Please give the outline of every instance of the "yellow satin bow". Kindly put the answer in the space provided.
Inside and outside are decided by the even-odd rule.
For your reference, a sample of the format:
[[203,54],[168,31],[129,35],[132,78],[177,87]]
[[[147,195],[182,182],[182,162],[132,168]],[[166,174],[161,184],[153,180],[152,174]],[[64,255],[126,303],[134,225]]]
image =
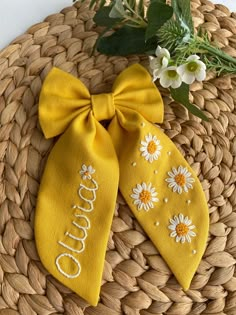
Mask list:
[[[205,249],[209,226],[207,205],[203,191],[197,177],[170,139],[154,124],[163,120],[163,103],[161,97],[148,72],[141,66],[136,64],[123,71],[116,79],[111,93],[92,96],[80,80],[56,68],[52,69],[45,80],[40,96],[39,109],[39,120],[46,139],[62,134],[49,155],[39,190],[35,221],[35,235],[37,248],[42,262],[48,271],[61,282],[93,305],[98,302],[106,249],[118,188],[136,217],[167,263],[182,287],[187,290]],[[98,121],[111,120],[107,130]]]

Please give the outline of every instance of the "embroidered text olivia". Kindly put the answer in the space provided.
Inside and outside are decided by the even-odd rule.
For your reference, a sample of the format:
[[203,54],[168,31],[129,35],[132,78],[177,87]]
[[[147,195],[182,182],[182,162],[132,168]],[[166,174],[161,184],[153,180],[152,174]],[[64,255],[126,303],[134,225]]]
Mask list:
[[[78,195],[80,199],[82,205],[74,205],[72,209],[76,209],[80,210],[80,213],[74,213],[73,215],[77,220],[73,220],[72,223],[78,230],[79,236],[73,234],[68,231],[65,232],[65,236],[76,241],[76,248],[70,246],[64,241],[57,241],[60,245],[70,252],[64,252],[57,256],[55,263],[59,272],[68,278],[75,278],[79,276],[81,272],[81,266],[79,260],[74,255],[82,253],[85,249],[85,243],[88,235],[88,231],[91,226],[89,218],[85,214],[81,214],[81,211],[85,213],[91,213],[94,209],[94,202],[96,199],[96,192],[98,189],[98,185],[96,181],[90,175],[96,171],[90,166],[87,168],[84,164],[82,167],[81,177],[90,181],[92,187],[88,187],[81,183],[78,190]],[[65,259],[71,260],[69,262],[74,264],[77,270],[74,274],[70,274],[64,270],[62,264],[63,259],[65,265]],[[88,196],[84,197],[86,192],[90,194],[91,198],[89,200]]]

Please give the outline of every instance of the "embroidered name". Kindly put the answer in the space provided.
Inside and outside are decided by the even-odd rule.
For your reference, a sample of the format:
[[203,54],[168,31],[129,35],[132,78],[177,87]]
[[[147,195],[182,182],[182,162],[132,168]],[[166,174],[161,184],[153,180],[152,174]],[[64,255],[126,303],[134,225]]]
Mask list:
[[[58,241],[58,244],[63,247],[70,251],[70,253],[65,252],[57,256],[55,263],[58,270],[63,275],[68,278],[75,278],[79,276],[81,272],[81,266],[79,260],[73,254],[79,254],[84,251],[86,246],[85,243],[88,236],[88,230],[90,229],[91,225],[89,218],[85,214],[77,213],[72,214],[78,220],[72,220],[72,225],[77,228],[78,232],[78,236],[68,231],[65,232],[65,236],[69,239],[76,240],[76,248],[71,246],[65,241]],[[78,189],[77,193],[80,198],[81,204],[75,205],[71,208],[77,209],[85,213],[91,213],[94,209],[94,202],[96,199],[96,193],[98,189],[98,185],[96,181],[91,176],[95,171],[91,166],[87,166],[83,164],[81,169],[80,174],[83,180],[89,180],[92,185],[89,187],[81,183]],[[66,260],[70,261],[70,264],[74,264],[77,271],[73,274],[69,273],[63,269],[62,260],[64,261],[64,265]]]

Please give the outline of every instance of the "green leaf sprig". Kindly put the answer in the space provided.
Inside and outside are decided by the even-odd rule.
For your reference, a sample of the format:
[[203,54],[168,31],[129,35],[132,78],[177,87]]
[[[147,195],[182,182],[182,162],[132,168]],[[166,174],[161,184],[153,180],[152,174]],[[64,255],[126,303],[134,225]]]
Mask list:
[[[124,56],[132,54],[146,54],[150,56],[150,66],[153,73],[154,79],[159,78],[161,84],[165,87],[170,87],[170,92],[173,99],[183,105],[193,114],[204,120],[208,120],[204,113],[189,101],[189,86],[192,82],[193,72],[197,80],[201,81],[205,70],[214,70],[218,75],[227,73],[236,74],[236,59],[223,52],[221,49],[211,44],[208,37],[201,30],[195,35],[190,6],[190,0],[171,0],[171,5],[167,5],[166,0],[151,0],[146,8],[143,0],[111,0],[107,6],[105,0],[90,0],[90,7],[96,4],[100,6],[94,17],[94,22],[99,26],[103,26],[104,30],[100,35],[97,41],[95,48],[101,53],[108,55],[119,55]],[[113,30],[112,34],[107,35],[107,32]]]

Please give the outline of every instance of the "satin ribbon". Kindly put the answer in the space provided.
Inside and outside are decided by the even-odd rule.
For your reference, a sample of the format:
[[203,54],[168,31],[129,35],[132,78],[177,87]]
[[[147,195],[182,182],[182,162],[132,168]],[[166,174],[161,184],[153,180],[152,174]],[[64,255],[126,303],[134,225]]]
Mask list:
[[[50,153],[41,182],[38,196],[35,220],[35,235],[38,252],[42,262],[47,270],[62,283],[78,294],[92,305],[97,305],[98,301],[107,244],[114,211],[118,188],[136,217],[174,274],[181,286],[187,290],[205,249],[209,225],[207,203],[198,178],[173,143],[154,123],[161,123],[163,119],[163,104],[161,96],[147,71],[142,66],[135,64],[123,71],[116,79],[110,94],[91,95],[80,80],[56,68],[52,69],[46,78],[41,91],[39,106],[39,120],[45,137],[49,138],[61,135]],[[107,131],[99,121],[111,120]]]

